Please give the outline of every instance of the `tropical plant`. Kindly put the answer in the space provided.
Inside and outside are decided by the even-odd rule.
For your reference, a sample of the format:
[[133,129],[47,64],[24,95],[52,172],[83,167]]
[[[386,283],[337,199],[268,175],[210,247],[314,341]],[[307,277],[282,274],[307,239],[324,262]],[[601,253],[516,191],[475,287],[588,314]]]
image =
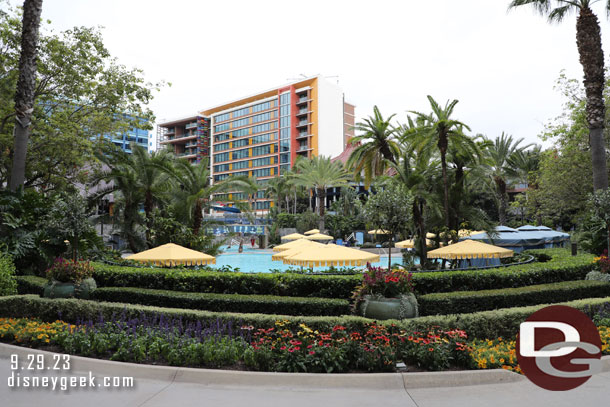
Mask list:
[[[195,235],[199,234],[203,219],[203,210],[209,210],[213,195],[233,192],[244,192],[249,193],[258,187],[254,181],[246,177],[232,177],[212,183],[208,158],[204,157],[200,162],[193,164],[183,159],[177,160],[173,170],[170,174],[175,185],[174,198],[174,206],[178,219],[189,223]],[[250,209],[241,202],[236,202],[235,205],[246,211]],[[217,196],[214,200],[220,200]]]
[[374,114],[363,121],[356,124],[355,129],[359,134],[352,138],[349,142],[354,148],[346,164],[347,169],[354,172],[355,179],[359,180],[363,172],[365,185],[368,187],[373,179],[381,175],[386,171],[388,162],[396,163],[399,152],[399,147],[396,137],[396,130],[391,123],[392,118],[396,115],[392,115],[386,119],[382,115],[377,106],[374,106]]
[[317,202],[316,203],[317,212],[320,217],[320,230],[324,229],[323,222],[326,194],[327,187],[339,187],[346,186],[349,179],[348,175],[340,162],[333,162],[329,157],[317,156],[309,160],[302,160],[297,163],[298,167],[298,172],[293,177],[293,183],[298,186],[302,186],[308,188],[312,188],[315,190]]
[[412,213],[413,199],[411,193],[401,184],[389,182],[377,187],[377,191],[370,195],[364,207],[364,214],[366,221],[376,229],[381,229],[389,232],[390,244],[388,263],[388,269],[391,269],[391,249],[394,236],[400,233],[404,233],[409,227],[412,221]]
[[368,264],[363,276],[362,284],[356,288],[352,296],[354,301],[352,309],[357,310],[364,299],[366,295],[373,295],[388,298],[396,298],[400,296],[413,293],[414,288],[412,278],[412,273],[402,270],[384,269],[380,267],[372,267]]
[[69,260],[61,258],[57,258],[51,266],[46,272],[47,279],[50,281],[54,280],[61,282],[79,283],[84,280],[93,276],[94,270],[93,266],[87,261],[73,260]]
[[145,191],[142,187],[139,170],[143,170],[139,165],[138,159],[133,155],[127,153],[116,147],[111,147],[107,152],[102,151],[98,152],[98,158],[106,167],[92,176],[91,183],[97,185],[104,182],[90,197],[91,201],[96,202],[103,197],[112,193],[120,193],[120,198],[115,200],[115,211],[121,214],[117,218],[117,223],[123,237],[127,240],[130,250],[135,253],[140,251],[145,245],[142,238],[142,230],[140,226],[145,222],[139,211],[140,206],[144,200]]
[[592,219],[605,228],[607,241],[607,253],[610,253],[610,189],[596,190],[589,198],[589,203],[591,207],[591,211]]
[[15,273],[16,269],[11,256],[7,253],[1,250],[3,248],[0,248],[0,296],[15,295],[17,294],[17,283],[15,277]]
[[[605,84],[604,77],[604,61],[599,22],[597,16],[592,12],[591,5],[597,0],[512,0],[508,9],[531,5],[539,14],[548,17],[549,22],[561,22],[571,13],[578,13],[576,25],[576,41],[580,60],[584,73],[584,83],[586,95],[586,117],[589,130],[589,141],[591,152],[591,159],[593,166],[593,185],[595,190],[608,188],[608,180],[605,145],[603,132],[605,125],[605,114],[606,110],[603,93]],[[605,9],[610,14],[610,2],[605,2]]]
[[415,111],[409,111],[416,116],[415,122],[409,118],[410,126],[405,137],[417,150],[432,149],[438,149],[440,154],[443,186],[443,202],[445,222],[445,226],[450,230],[449,185],[449,181],[447,171],[447,153],[450,144],[461,145],[462,149],[466,149],[468,145],[472,151],[476,148],[474,140],[463,133],[463,129],[470,130],[468,126],[461,122],[451,117],[458,100],[448,101],[443,108],[428,94],[428,99],[432,109],[432,113],[426,114]]
[[88,208],[86,200],[77,193],[72,194],[64,194],[57,199],[44,219],[44,225],[50,235],[57,239],[68,241],[72,252],[71,257],[73,261],[84,256],[81,255],[91,249],[103,250],[103,241],[97,234],[90,221],[93,212]]
[[516,178],[520,176],[519,171],[514,165],[517,154],[524,155],[523,150],[530,147],[531,144],[524,146],[519,146],[524,139],[514,140],[512,136],[502,133],[500,137],[496,137],[494,141],[489,144],[486,150],[487,160],[487,168],[490,179],[494,186],[495,193],[498,203],[498,215],[500,224],[505,225],[507,220],[507,216],[508,199],[507,188],[511,178]]

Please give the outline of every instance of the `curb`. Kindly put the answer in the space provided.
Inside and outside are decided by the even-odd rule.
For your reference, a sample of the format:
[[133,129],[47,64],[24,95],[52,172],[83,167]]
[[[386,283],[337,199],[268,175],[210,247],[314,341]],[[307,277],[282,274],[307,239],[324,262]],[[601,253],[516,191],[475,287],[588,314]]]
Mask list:
[[[525,380],[523,376],[503,369],[462,371],[403,373],[323,374],[297,373],[254,372],[147,365],[112,361],[75,356],[70,356],[71,370],[78,372],[93,372],[97,375],[118,376],[131,376],[135,378],[161,381],[200,384],[221,387],[263,387],[285,389],[336,389],[397,390],[438,387],[454,387],[509,383]],[[55,353],[0,343],[0,359],[7,359],[12,354],[17,354],[22,361],[27,360],[27,355],[42,354],[49,358]],[[603,361],[604,371],[610,371],[610,357],[606,356]]]

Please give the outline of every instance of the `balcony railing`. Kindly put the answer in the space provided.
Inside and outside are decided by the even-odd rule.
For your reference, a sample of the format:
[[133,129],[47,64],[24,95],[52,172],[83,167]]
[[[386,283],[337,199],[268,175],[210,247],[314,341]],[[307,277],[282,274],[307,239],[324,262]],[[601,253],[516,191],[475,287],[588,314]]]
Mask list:
[[196,128],[197,127],[197,123],[190,123],[186,125],[185,128],[186,129]]

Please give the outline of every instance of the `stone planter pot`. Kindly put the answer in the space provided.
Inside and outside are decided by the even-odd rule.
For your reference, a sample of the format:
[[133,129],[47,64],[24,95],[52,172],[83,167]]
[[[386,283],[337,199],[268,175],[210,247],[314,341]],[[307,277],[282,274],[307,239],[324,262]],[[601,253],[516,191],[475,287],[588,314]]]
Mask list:
[[97,288],[96,281],[92,278],[87,278],[78,284],[72,283],[65,283],[54,280],[50,281],[44,286],[43,297],[50,298],[71,298],[90,299],[91,292]]
[[364,301],[361,307],[361,312],[364,317],[378,320],[395,319],[399,320],[404,319],[413,318],[418,316],[418,307],[415,295],[411,293],[411,294],[402,295],[398,298],[387,298],[379,296],[365,296]]

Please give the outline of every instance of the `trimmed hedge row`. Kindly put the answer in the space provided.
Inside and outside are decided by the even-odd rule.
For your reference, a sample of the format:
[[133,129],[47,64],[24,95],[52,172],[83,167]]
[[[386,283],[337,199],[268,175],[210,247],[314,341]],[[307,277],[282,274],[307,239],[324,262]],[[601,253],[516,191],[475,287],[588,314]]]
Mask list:
[[44,287],[47,282],[46,278],[35,276],[16,276],[17,284],[17,292],[20,294],[37,294],[42,295]]
[[98,288],[93,292],[92,299],[103,301],[146,305],[164,307],[170,307],[225,312],[256,313],[281,314],[299,316],[307,315],[328,316],[336,316],[350,314],[350,301],[339,299],[276,296],[228,294],[193,293],[164,290],[145,289],[126,287],[110,288]]
[[[94,263],[95,271],[94,277],[99,287],[133,287],[179,291],[207,293],[268,295],[287,296],[336,298],[349,299],[354,290],[361,282],[361,275],[318,275],[254,273],[225,273],[202,271],[187,271],[183,269],[141,268],[118,267],[100,263]],[[545,254],[551,257],[551,261],[494,269],[480,270],[415,273],[413,277],[416,291],[420,295],[439,292],[478,290],[519,287],[535,284],[542,284],[583,279],[593,267],[593,255],[585,254],[570,256],[567,249],[544,249],[531,252],[538,254]]]
[[332,276],[292,274],[210,272],[204,271],[186,271],[182,269],[147,268],[134,268],[114,266],[100,263],[93,263],[95,270],[94,277],[99,287],[135,287],[153,289],[164,289],[175,291],[228,294],[264,295],[335,298],[350,298],[352,292],[361,280],[361,275],[348,275]]
[[[353,316],[332,317],[292,316],[257,314],[220,313],[205,311],[153,307],[149,306],[67,299],[59,299],[51,300],[33,295],[0,297],[0,317],[25,317],[40,318],[47,321],[53,321],[59,318],[67,322],[75,323],[90,319],[96,321],[102,318],[108,320],[118,316],[125,318],[140,316],[152,317],[161,314],[168,318],[180,319],[185,322],[198,321],[208,324],[215,322],[231,323],[235,326],[251,325],[256,328],[272,328],[278,320],[289,320],[294,326],[303,323],[313,329],[328,331],[338,324],[349,330],[362,331],[370,319]],[[461,329],[466,331],[470,338],[496,338],[501,337],[514,338],[518,332],[520,326],[532,313],[550,304],[542,304],[534,306],[504,309],[474,313],[439,316],[430,316],[401,321],[381,321],[386,325],[394,324],[408,331],[423,331],[433,326],[437,326],[441,329]],[[602,308],[610,306],[610,297],[606,297],[561,303],[581,310],[591,317]]]
[[562,301],[569,301],[584,298],[590,298],[610,296],[610,283],[595,281],[584,281],[580,280],[515,288],[474,291],[459,291],[448,293],[436,293],[419,296],[418,300],[420,315],[440,315],[466,313],[505,308],[525,306]]

